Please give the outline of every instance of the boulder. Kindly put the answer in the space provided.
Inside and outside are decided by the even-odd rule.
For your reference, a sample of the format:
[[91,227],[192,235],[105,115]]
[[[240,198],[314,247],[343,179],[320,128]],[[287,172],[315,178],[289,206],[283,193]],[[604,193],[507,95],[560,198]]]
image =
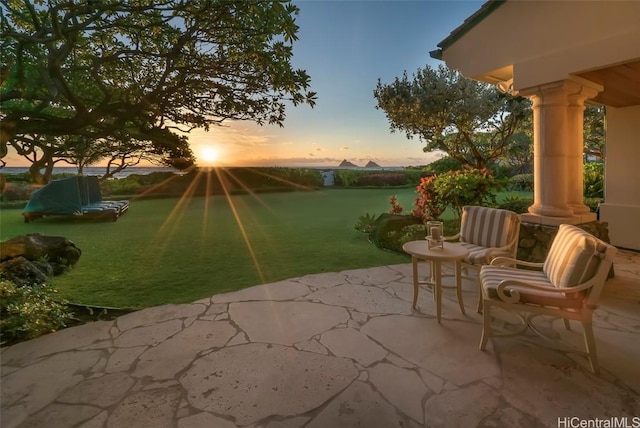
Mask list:
[[81,251],[74,243],[66,238],[57,236],[46,236],[41,234],[35,233],[12,238],[0,244],[0,262],[21,256],[31,261],[41,261],[45,260],[52,263],[62,264],[69,266],[76,264],[80,257]]
[[41,270],[41,266],[34,263],[21,256],[19,256],[0,263],[0,270],[4,279],[7,279],[11,281],[19,287],[47,283],[47,274]]
[[41,234],[31,234],[16,237],[0,243],[0,276],[13,282],[18,286],[28,286],[45,283],[50,276],[63,274],[72,266],[76,264],[80,257],[81,251],[73,242],[63,237],[53,236],[45,236]]

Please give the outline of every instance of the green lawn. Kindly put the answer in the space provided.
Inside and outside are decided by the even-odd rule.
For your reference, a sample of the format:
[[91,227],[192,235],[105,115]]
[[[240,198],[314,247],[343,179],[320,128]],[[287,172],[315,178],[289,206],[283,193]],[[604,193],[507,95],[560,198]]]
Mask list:
[[388,197],[396,193],[401,204],[410,210],[415,196],[413,188],[388,190],[374,189],[361,190],[337,189],[310,192],[295,192],[231,196],[231,205],[223,195],[207,198],[199,197],[185,200],[167,199],[132,201],[130,210],[116,222],[74,221],[59,217],[45,218],[29,224],[24,224],[19,210],[3,210],[0,214],[0,239],[36,232],[67,237],[81,248],[83,256],[72,271],[51,281],[70,302],[93,305],[138,308],[167,303],[189,302],[215,294],[311,273],[334,271],[408,262],[408,257],[378,249],[353,228],[360,215],[367,213],[378,214],[388,210]]
[[28,224],[23,222],[20,210],[5,209],[0,212],[0,240],[33,232],[67,237],[82,249],[82,258],[71,272],[53,279],[52,283],[68,301],[81,304],[130,308],[139,308],[168,303],[185,303],[216,294],[312,273],[336,271],[410,262],[407,256],[378,249],[353,228],[359,216],[368,213],[377,215],[389,209],[388,197],[395,194],[406,212],[411,210],[415,196],[414,188],[399,189],[334,189],[311,192],[294,192],[231,196],[230,204],[224,196],[198,197],[184,200],[164,199],[132,201],[130,210],[116,222],[76,220],[60,217],[45,218]]

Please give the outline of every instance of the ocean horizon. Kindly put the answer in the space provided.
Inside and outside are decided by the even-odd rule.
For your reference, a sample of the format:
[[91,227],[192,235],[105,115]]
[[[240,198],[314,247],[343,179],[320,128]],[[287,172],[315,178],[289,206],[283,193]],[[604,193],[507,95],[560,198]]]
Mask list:
[[[289,166],[223,166],[231,168],[267,168],[271,167],[276,168],[316,169],[323,170],[337,170],[341,169],[364,170],[378,171],[389,170],[401,170],[405,168],[401,166],[387,167],[363,167],[357,166],[353,167],[329,166],[300,166],[293,165]],[[133,174],[146,175],[155,172],[172,172],[178,174],[182,172],[170,167],[130,167],[114,175],[115,178],[123,178]],[[0,169],[0,174],[21,174],[29,171],[29,167],[12,167],[6,166]],[[84,167],[84,175],[90,176],[93,175],[102,176],[106,171],[106,167]],[[77,174],[77,168],[72,166],[66,166],[64,167],[53,167],[53,174]],[[209,167],[204,166],[200,168],[205,169]]]

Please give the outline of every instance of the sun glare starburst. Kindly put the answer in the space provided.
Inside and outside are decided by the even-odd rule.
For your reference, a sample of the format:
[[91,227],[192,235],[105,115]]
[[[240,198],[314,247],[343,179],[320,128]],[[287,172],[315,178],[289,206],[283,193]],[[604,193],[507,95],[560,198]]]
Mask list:
[[201,153],[201,157],[202,161],[205,165],[210,166],[215,164],[219,161],[220,155],[218,149],[212,146],[207,146],[202,149]]

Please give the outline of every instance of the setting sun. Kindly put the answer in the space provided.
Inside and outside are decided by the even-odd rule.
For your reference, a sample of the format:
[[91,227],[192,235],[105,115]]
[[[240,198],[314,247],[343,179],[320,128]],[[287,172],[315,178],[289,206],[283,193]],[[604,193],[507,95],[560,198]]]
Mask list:
[[220,160],[219,152],[217,148],[210,146],[202,148],[200,157],[202,161],[205,165],[211,165],[216,163]]

